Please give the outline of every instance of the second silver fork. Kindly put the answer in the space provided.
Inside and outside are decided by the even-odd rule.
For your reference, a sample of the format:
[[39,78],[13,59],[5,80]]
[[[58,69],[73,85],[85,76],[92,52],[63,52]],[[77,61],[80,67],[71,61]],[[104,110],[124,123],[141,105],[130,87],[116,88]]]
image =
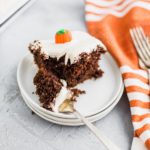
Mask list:
[[133,41],[135,47],[139,56],[139,64],[142,69],[146,69],[148,71],[149,79],[149,86],[150,84],[150,45],[149,41],[144,32],[143,28],[140,26],[141,27],[137,27],[130,29],[130,34]]

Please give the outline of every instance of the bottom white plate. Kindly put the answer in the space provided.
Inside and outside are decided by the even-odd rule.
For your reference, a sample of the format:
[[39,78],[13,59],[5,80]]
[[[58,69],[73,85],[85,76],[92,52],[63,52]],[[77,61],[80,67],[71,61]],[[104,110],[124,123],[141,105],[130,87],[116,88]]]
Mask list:
[[[39,116],[44,119],[53,123],[61,125],[73,126],[77,126],[84,125],[84,124],[81,120],[76,118],[77,119],[66,118],[62,118],[53,116],[45,113],[39,110],[31,104],[30,105],[30,101],[27,101],[29,100],[25,97],[26,96],[22,94],[22,96],[25,102],[29,108]],[[101,112],[98,113],[92,116],[88,117],[87,118],[92,122],[94,122],[102,118],[108,114],[116,105],[119,101],[122,95],[124,89],[123,85],[122,87],[117,98],[116,99],[111,105]]]

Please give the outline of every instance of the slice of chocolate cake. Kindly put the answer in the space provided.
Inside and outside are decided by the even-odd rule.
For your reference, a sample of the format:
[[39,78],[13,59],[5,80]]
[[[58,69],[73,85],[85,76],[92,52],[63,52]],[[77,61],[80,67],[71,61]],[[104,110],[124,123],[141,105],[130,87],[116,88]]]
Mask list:
[[[29,47],[30,52],[33,54],[34,60],[38,67],[39,71],[34,79],[34,83],[36,86],[36,93],[40,96],[40,100],[44,107],[51,110],[56,103],[57,101],[57,97],[59,97],[62,90],[65,86],[67,92],[72,88],[88,79],[95,78],[102,76],[103,72],[99,67],[99,62],[101,54],[105,53],[105,47],[102,42],[87,33],[79,31],[73,31],[71,32],[67,30],[61,30],[56,33],[55,37],[55,41],[51,40],[37,40],[30,44]],[[67,98],[63,96],[59,98],[61,99]]]

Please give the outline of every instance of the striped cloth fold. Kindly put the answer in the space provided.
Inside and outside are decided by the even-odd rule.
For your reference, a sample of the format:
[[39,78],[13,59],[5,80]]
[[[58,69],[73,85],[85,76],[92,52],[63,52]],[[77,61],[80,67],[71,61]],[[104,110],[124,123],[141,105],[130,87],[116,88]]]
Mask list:
[[142,70],[139,66],[138,57],[131,38],[129,33],[129,29],[136,26],[142,26],[147,36],[150,35],[150,0],[86,0],[85,5],[85,14],[87,27],[89,32],[93,35],[100,39],[106,46],[110,52],[117,62],[120,68],[124,82],[129,101],[130,105],[131,112],[131,116],[134,129],[134,136],[133,141],[132,150],[139,150],[150,149],[150,96],[149,98],[150,92],[150,87],[148,81],[148,75],[146,70]]

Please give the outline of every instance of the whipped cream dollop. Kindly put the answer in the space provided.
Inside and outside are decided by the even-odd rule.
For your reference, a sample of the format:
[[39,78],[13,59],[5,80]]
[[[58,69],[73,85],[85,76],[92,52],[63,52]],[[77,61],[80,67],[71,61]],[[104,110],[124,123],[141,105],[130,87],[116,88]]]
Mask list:
[[88,53],[93,52],[91,51],[96,50],[97,46],[99,46],[105,49],[107,49],[106,48],[102,42],[89,34],[81,31],[73,31],[71,32],[72,36],[72,40],[70,42],[62,43],[61,44],[55,43],[55,40],[39,40],[35,42],[31,43],[31,48],[38,49],[39,47],[41,48],[41,52],[45,54],[50,57],[59,59],[61,57],[65,55],[65,63],[66,65],[69,59],[72,65],[74,63],[79,59],[81,53],[85,52]]

